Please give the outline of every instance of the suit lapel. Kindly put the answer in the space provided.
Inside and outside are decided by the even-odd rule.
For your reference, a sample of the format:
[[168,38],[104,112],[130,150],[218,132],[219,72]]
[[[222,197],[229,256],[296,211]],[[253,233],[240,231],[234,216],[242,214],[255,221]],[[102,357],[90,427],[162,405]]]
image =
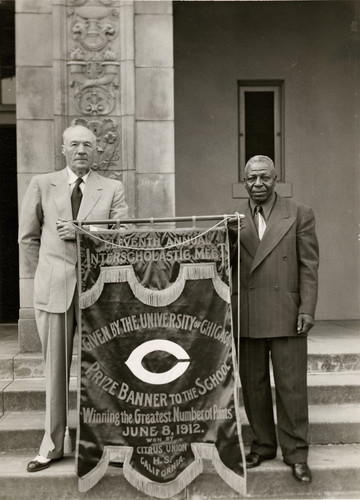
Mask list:
[[70,197],[70,191],[68,181],[68,177],[66,169],[60,171],[55,173],[54,174],[51,180],[52,195],[53,195],[58,212],[58,218],[65,220],[72,220],[72,213]]
[[278,196],[268,221],[266,230],[262,239],[258,246],[256,254],[252,264],[251,271],[249,272],[253,272],[257,266],[261,263],[274,248],[284,236],[295,222],[296,217],[290,217],[285,202],[281,197]]
[[239,212],[245,214],[245,225],[244,229],[240,232],[240,239],[241,245],[243,245],[252,256],[255,257],[260,242],[258,236],[258,235],[249,204],[249,201],[241,208],[243,209]]
[[100,176],[95,173],[96,172],[91,171],[87,180],[83,196],[79,210],[78,217],[76,217],[80,220],[85,220],[88,216],[91,211],[98,201],[101,195],[103,188],[102,180]]

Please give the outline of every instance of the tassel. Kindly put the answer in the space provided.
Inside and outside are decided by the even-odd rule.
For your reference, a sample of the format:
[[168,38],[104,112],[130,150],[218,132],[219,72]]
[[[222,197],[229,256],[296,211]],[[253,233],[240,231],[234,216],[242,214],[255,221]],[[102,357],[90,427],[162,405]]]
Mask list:
[[68,426],[66,426],[65,433],[64,437],[63,450],[64,455],[68,455],[72,453],[72,444]]

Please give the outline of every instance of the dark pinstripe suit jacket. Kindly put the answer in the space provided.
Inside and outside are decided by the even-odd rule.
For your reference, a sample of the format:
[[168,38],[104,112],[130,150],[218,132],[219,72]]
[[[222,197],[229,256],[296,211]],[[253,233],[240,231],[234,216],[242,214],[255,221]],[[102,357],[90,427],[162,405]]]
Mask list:
[[[259,242],[248,200],[239,207],[239,212],[245,214],[245,226],[240,235],[240,333],[241,337],[264,338],[296,335],[297,317],[299,313],[306,313],[314,316],[317,301],[319,252],[317,238],[315,232],[315,219],[312,209],[303,205],[277,195],[277,199],[271,212],[263,238]],[[232,301],[235,335],[237,330],[238,305],[237,258],[235,232],[231,227],[230,234],[233,250],[231,255],[233,283]]]

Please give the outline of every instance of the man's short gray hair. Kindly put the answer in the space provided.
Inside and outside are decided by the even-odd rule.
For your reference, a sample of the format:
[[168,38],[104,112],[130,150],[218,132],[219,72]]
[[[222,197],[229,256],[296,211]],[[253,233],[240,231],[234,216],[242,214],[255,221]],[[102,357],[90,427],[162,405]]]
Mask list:
[[275,174],[275,168],[273,160],[269,157],[264,155],[258,155],[251,157],[247,162],[245,166],[244,172],[245,176],[249,167],[254,163],[260,163],[258,162],[265,163],[272,170],[273,170]]
[[92,130],[91,130],[87,127],[81,124],[73,124],[75,125],[71,125],[64,130],[63,135],[63,144],[64,144],[67,137],[70,132],[75,129],[80,127],[81,128],[87,129],[90,133],[92,137],[94,144],[96,144],[97,140],[95,135]]

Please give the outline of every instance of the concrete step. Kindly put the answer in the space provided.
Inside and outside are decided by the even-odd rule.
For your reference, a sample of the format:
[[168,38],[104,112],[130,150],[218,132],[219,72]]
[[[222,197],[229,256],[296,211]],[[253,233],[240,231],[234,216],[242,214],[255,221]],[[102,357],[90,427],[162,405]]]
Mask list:
[[[8,382],[2,393],[2,399],[0,402],[2,405],[2,413],[10,411],[22,411],[26,412],[33,411],[40,411],[45,409],[45,378],[32,378],[30,379],[20,379],[9,381]],[[73,376],[70,380],[69,403],[69,408],[76,408],[77,394],[77,379]]]
[[[35,378],[40,378],[44,377],[44,363],[42,354],[39,352],[19,353],[18,348],[14,348],[12,352],[8,350],[6,354],[0,354],[0,379],[12,379]],[[77,355],[76,352],[73,356],[71,367],[71,373],[74,377],[77,372]],[[0,349],[1,347],[1,340],[0,342]]]
[[[308,374],[308,390],[309,404],[348,404],[360,402],[360,374],[354,371],[352,372],[331,372],[319,374]],[[43,378],[28,378],[3,381],[3,396],[0,402],[2,413],[15,411],[40,411],[45,409],[45,382]],[[70,387],[69,408],[76,408],[76,377],[70,378]]]
[[337,371],[345,372],[355,370],[360,371],[360,354],[354,353],[330,354],[323,353],[321,354],[314,354],[308,354],[308,372],[314,373],[321,372],[319,373],[328,372],[339,372]]
[[351,372],[340,372],[312,373],[308,374],[308,398],[309,404],[347,404],[360,402],[360,372],[353,371]]
[[[313,473],[313,482],[309,485],[304,485],[295,481],[291,473],[291,469],[282,462],[281,457],[265,462],[258,468],[248,471],[247,489],[249,498],[265,500],[276,500],[292,498],[303,499],[337,498],[341,499],[360,498],[360,445],[327,445],[310,447],[309,464]],[[41,472],[30,474],[26,472],[26,464],[34,457],[35,450],[25,450],[18,453],[0,453],[0,498],[5,500],[22,498],[22,500],[69,499],[109,499],[136,500],[151,498],[133,488],[124,478],[121,469],[109,467],[106,474],[99,483],[86,493],[78,493],[75,471],[75,461],[73,456],[67,457]],[[237,493],[227,486],[214,470],[211,464],[204,462],[204,472],[172,500],[232,500],[241,498]]]
[[[44,432],[45,412],[6,412],[0,419],[0,433],[1,451],[14,452],[17,450],[34,448],[38,449],[42,439]],[[77,415],[77,411],[73,410],[69,412],[69,426],[73,447],[75,447],[76,439]]]
[[[13,358],[13,379],[34,378],[39,378],[44,377],[44,365],[42,355],[38,353],[23,353],[25,354],[20,354]],[[72,361],[71,368],[71,375],[76,377],[77,371],[77,355],[75,354]]]
[[[345,444],[360,443],[360,404],[352,404],[348,405],[310,405],[309,412],[310,427],[309,432],[309,443],[314,444]],[[26,448],[37,448],[43,436],[43,432],[45,416],[44,412],[6,412],[0,419],[0,433],[1,449],[5,451],[13,451]],[[249,444],[252,439],[252,433],[244,409],[240,407],[240,419],[242,426],[244,444]],[[69,426],[73,444],[75,447],[75,437],[77,422],[77,413],[75,409],[69,412]]]

